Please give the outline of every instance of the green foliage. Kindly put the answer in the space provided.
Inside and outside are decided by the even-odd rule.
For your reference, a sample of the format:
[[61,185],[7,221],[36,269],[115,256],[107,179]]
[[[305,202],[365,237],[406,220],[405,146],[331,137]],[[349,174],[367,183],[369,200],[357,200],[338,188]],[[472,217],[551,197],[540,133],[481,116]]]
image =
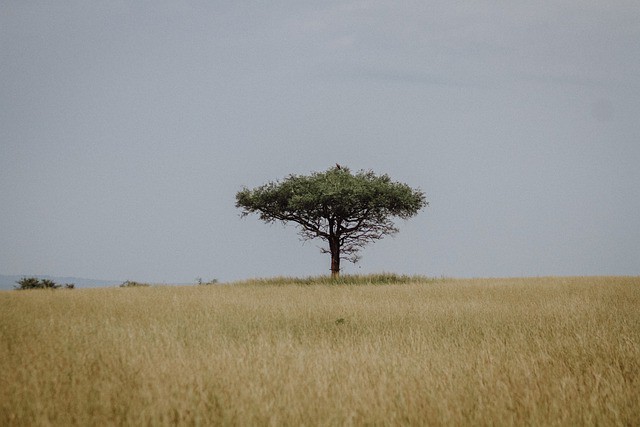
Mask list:
[[118,286],[124,288],[131,287],[148,287],[151,285],[150,284],[127,280]]
[[[38,289],[56,289],[61,288],[61,285],[57,284],[52,280],[48,279],[39,279],[36,277],[25,277],[16,282],[15,289],[19,290]],[[63,286],[67,289],[72,289],[76,286],[73,284],[66,284]]]
[[329,248],[322,251],[332,255],[332,274],[336,277],[339,270],[339,260],[344,259],[356,263],[359,258],[358,251],[371,242],[398,231],[390,218],[396,217],[407,219],[417,214],[427,203],[424,193],[405,184],[391,181],[388,175],[377,175],[370,171],[362,171],[352,174],[348,168],[336,166],[324,172],[315,172],[308,176],[290,175],[282,181],[270,182],[254,189],[245,188],[236,194],[236,207],[241,208],[243,217],[255,212],[263,222],[270,223],[280,221],[284,223],[293,222],[298,224],[300,236],[305,240],[320,238],[327,241]]
[[[369,223],[384,222],[390,216],[396,216],[405,219],[412,217],[427,204],[423,193],[404,184],[391,181],[388,175],[377,176],[371,171],[361,171],[353,175],[348,168],[333,168],[321,173],[316,172],[308,176],[291,175],[281,182],[271,182],[252,190],[246,188],[236,194],[236,206],[243,209],[243,215],[258,212],[262,220],[267,222],[304,220],[302,225],[313,225],[313,221],[333,218],[348,222],[363,220]],[[342,226],[349,228],[346,223]]]

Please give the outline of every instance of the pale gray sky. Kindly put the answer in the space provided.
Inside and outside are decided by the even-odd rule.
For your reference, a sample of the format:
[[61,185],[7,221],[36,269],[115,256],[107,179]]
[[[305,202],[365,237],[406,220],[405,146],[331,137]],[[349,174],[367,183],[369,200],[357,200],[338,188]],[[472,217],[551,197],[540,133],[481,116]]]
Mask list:
[[329,258],[316,248],[323,242],[300,243],[294,227],[266,226],[255,217],[240,219],[233,195],[244,185],[251,187],[288,175],[324,170],[338,162],[354,170],[370,169],[424,190],[431,205],[412,220],[399,222],[400,234],[366,247],[359,265],[344,264],[345,273],[391,272],[439,276],[640,275],[640,4],[636,1],[343,1],[0,1],[0,274],[42,274],[161,282],[191,282],[197,277],[227,280],[280,275],[303,276],[329,273]]

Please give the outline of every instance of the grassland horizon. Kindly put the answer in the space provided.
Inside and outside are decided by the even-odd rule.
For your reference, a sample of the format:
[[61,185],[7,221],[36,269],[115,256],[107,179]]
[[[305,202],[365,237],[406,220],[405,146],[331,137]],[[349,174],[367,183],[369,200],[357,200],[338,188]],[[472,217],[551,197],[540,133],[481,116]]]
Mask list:
[[635,425],[640,416],[640,277],[566,277],[475,279],[429,278],[386,274],[371,276],[343,276],[344,284],[320,278],[251,279],[226,286],[164,286],[62,290],[0,291],[0,425],[399,425]]

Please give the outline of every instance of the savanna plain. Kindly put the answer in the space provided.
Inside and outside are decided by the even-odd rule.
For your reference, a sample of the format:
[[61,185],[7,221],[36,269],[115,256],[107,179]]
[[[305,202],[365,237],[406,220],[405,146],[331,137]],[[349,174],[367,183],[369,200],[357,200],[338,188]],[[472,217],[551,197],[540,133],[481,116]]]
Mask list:
[[273,279],[203,286],[163,286],[64,290],[0,291],[0,426],[214,425],[640,425],[640,277],[529,278],[517,279],[437,279],[366,276],[337,284],[324,280]]

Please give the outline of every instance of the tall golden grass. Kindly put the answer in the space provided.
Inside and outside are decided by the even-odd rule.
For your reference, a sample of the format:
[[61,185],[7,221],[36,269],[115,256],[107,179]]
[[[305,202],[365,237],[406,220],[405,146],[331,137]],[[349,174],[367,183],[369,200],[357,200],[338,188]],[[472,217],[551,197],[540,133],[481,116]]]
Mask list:
[[0,426],[62,425],[384,425],[637,425],[640,421],[640,277],[593,277],[589,278],[560,278],[411,281],[401,284],[366,285],[294,284],[284,286],[273,280],[209,286],[17,291],[0,292]]

